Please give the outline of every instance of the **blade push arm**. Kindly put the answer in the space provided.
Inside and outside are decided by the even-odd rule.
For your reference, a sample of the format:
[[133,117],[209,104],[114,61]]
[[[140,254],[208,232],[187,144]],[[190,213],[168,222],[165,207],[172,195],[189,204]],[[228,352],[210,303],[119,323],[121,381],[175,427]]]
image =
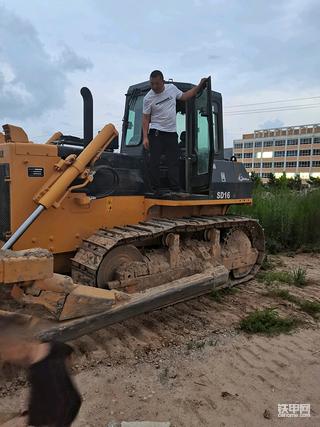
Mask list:
[[95,162],[106,148],[119,133],[112,124],[108,124],[98,134],[86,147],[78,156],[74,155],[70,155],[64,160],[61,159],[55,166],[55,170],[53,174],[45,184],[35,196],[33,200],[39,205],[35,210],[14,233],[1,249],[10,249],[13,245],[37,218],[41,214],[44,209],[48,209],[52,206],[58,208],[63,200],[70,191],[72,182],[78,177],[84,178],[84,185],[92,180],[91,169]]

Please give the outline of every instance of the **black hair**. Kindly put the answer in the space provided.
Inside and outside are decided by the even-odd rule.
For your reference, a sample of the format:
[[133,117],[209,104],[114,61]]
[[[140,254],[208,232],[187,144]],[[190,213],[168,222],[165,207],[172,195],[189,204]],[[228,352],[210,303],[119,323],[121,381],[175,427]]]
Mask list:
[[159,70],[155,70],[153,71],[152,71],[150,75],[150,79],[153,78],[160,77],[163,81],[164,79],[163,73]]

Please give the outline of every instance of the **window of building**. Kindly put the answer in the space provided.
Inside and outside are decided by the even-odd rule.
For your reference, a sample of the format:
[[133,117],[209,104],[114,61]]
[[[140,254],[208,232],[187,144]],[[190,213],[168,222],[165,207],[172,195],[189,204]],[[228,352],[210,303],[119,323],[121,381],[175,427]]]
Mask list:
[[264,151],[266,152],[262,152],[262,158],[266,158],[268,159],[273,157],[273,152],[271,151]]
[[258,152],[255,154],[256,158],[260,159],[262,156],[262,152]]
[[245,142],[244,144],[244,148],[252,148],[253,146],[253,142]]
[[264,178],[270,178],[271,173],[261,173],[261,177]]
[[320,155],[320,149],[313,149],[313,155]]
[[297,145],[298,143],[298,139],[288,139],[287,141],[287,145]]
[[242,158],[242,153],[236,153],[234,154],[236,158]]
[[262,168],[272,168],[272,162],[265,162],[263,163],[262,164]]
[[319,160],[316,160],[312,161],[312,167],[320,167],[320,161]]
[[252,163],[243,163],[245,168],[252,168]]
[[254,163],[254,168],[260,168],[261,167],[261,163]]
[[311,152],[311,150],[299,150],[299,155],[302,156],[310,156]]
[[268,147],[273,146],[273,141],[264,141],[264,147]]
[[234,143],[234,148],[237,149],[242,149],[243,148],[243,144],[241,143]]
[[255,143],[255,147],[262,147],[262,141],[256,141]]
[[276,140],[275,142],[275,146],[285,146],[286,142],[285,140]]
[[253,153],[252,152],[250,153],[244,153],[244,158],[252,158],[253,157]]
[[285,151],[275,151],[274,153],[274,157],[285,157]]
[[316,143],[320,143],[320,137],[314,137],[314,138],[313,142]]
[[301,138],[300,140],[300,144],[311,144],[311,138]]
[[299,161],[299,167],[310,167],[310,161]]
[[283,168],[284,166],[284,162],[274,162],[274,168]]
[[287,157],[292,157],[297,156],[298,152],[297,150],[287,150]]
[[297,162],[286,162],[286,167],[289,168],[295,168],[297,166]]

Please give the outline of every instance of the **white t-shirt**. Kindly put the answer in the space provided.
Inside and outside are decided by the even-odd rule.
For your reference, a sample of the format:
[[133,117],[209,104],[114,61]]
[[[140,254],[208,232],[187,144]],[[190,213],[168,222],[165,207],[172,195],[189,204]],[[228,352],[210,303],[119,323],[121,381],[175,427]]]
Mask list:
[[165,88],[164,91],[158,94],[151,89],[145,96],[143,102],[143,114],[151,114],[151,119],[149,127],[151,129],[156,129],[161,131],[172,132],[176,132],[176,99],[180,99],[183,94],[183,92],[177,88],[174,84],[165,84]]

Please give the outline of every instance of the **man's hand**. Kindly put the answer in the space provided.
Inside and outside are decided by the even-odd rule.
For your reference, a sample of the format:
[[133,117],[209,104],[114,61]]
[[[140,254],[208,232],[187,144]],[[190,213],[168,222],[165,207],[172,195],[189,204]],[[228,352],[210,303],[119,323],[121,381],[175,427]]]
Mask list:
[[146,150],[149,150],[149,140],[148,138],[149,126],[151,119],[151,114],[147,114],[143,113],[142,125],[143,131],[143,145]]
[[198,92],[200,92],[205,86],[208,80],[207,76],[206,78],[202,78],[197,86]]
[[208,80],[207,76],[206,78],[202,78],[198,85],[193,87],[193,88],[183,93],[183,94],[180,98],[181,101],[186,101],[193,97],[195,97],[205,86]]

